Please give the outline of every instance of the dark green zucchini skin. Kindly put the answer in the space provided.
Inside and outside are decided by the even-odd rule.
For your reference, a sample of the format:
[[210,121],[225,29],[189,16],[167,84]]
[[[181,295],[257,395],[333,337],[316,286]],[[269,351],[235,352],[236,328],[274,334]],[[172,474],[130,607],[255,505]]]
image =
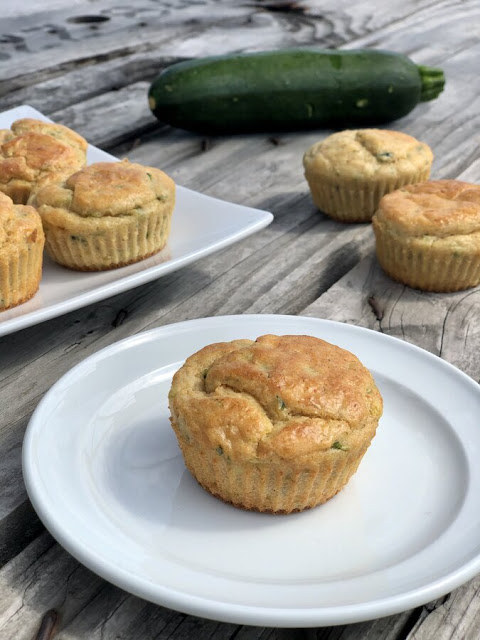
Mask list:
[[[395,120],[409,113],[422,99],[422,70],[403,54],[378,50],[318,50],[296,49],[244,54],[218,56],[177,63],[166,69],[154,80],[149,91],[149,104],[156,117],[166,124],[196,132],[209,133],[227,133],[309,129],[340,124],[351,125],[379,124]],[[436,97],[443,86],[443,72],[433,69],[441,76],[441,88],[431,97]]]

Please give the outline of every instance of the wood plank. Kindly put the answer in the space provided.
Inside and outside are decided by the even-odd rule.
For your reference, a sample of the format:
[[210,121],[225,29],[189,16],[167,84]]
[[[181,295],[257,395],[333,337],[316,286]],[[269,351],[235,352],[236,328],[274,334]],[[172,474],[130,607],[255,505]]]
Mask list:
[[477,640],[480,634],[480,576],[477,577],[431,607],[425,607],[419,619],[407,637],[407,640],[429,640],[433,638],[437,640]]
[[[166,638],[196,638],[200,640],[223,640],[234,635],[236,626],[186,616],[152,604],[130,595],[104,581],[78,563],[58,545],[54,543],[49,534],[44,533],[0,571],[0,640],[31,640],[38,629],[45,614],[52,609],[56,611],[59,617],[58,629],[62,631],[55,637],[59,640],[88,639],[93,640]],[[257,629],[252,633],[250,629],[238,637],[247,640],[267,639],[272,632]]]
[[266,629],[254,626],[240,627],[185,615],[148,603],[104,582],[77,563],[50,538],[49,534],[43,534],[19,556],[0,571],[0,639],[31,640],[46,612],[55,608],[60,620],[58,640],[80,640],[87,637],[91,640],[130,640],[155,638],[159,640],[186,640],[193,637],[197,640],[268,640],[324,640],[342,636],[342,640],[398,640],[409,622],[410,613],[344,627],[313,629]]
[[[182,8],[176,7],[174,11],[158,11],[149,17],[149,22],[140,27],[136,24],[119,32],[108,32],[103,35],[75,40],[68,37],[57,50],[58,55],[52,56],[51,48],[38,50],[34,55],[19,49],[16,41],[15,57],[23,72],[19,75],[17,66],[12,70],[11,60],[13,53],[9,50],[3,52],[4,61],[0,60],[0,96],[73,69],[80,64],[87,65],[103,60],[123,57],[139,52],[156,51],[159,58],[168,57],[189,57],[229,51],[257,48],[260,41],[267,47],[289,46],[308,42],[311,36],[309,25],[300,23],[291,31],[292,21],[299,22],[290,14],[286,20],[281,13],[268,15],[265,19],[256,19],[256,9],[250,5],[240,5],[230,2],[220,5],[214,3],[193,5],[198,12],[193,13],[187,4]],[[13,37],[24,41],[24,35],[13,32]],[[67,24],[63,23],[57,30],[65,30]]]
[[98,17],[99,22],[78,22],[79,8],[74,5],[52,12],[39,11],[30,15],[3,19],[2,26],[5,34],[0,44],[0,95],[43,81],[70,70],[79,65],[93,64],[102,60],[128,56],[139,52],[156,51],[158,58],[171,57],[193,57],[228,52],[315,44],[325,47],[337,46],[382,28],[390,22],[394,23],[422,8],[435,6],[431,0],[391,0],[387,13],[373,10],[369,1],[357,2],[354,7],[346,0],[338,0],[333,11],[327,0],[313,0],[296,3],[293,10],[288,3],[264,3],[259,0],[240,5],[232,0],[220,3],[204,2],[186,3],[181,0],[173,0],[160,10],[145,0],[139,0],[133,8],[126,0],[120,0],[113,9],[107,0],[97,0],[94,11],[86,13]]
[[[99,599],[86,609],[70,624],[58,634],[58,640],[78,640],[85,637],[91,640],[111,640],[119,638],[123,640],[141,638],[154,638],[160,640],[186,640],[193,638],[200,640],[227,640],[234,637],[237,626],[181,614],[127,595],[118,589],[111,593],[110,601]],[[262,629],[255,629],[252,640],[262,639]]]
[[0,98],[0,111],[15,107],[22,104],[28,104],[47,115],[72,105],[75,106],[94,97],[112,92],[112,105],[116,102],[114,93],[127,86],[141,81],[150,83],[157,74],[165,67],[185,59],[176,57],[165,57],[160,60],[157,51],[132,53],[132,54],[76,68],[48,79],[42,82],[36,82],[34,86],[30,85],[8,93]]
[[61,110],[50,113],[51,118],[75,130],[90,141],[95,141],[95,145],[101,147],[111,146],[132,138],[132,134],[138,136],[146,131],[160,128],[159,122],[152,114],[148,106],[147,95],[149,83],[141,81],[127,86],[117,91],[107,92]]
[[[67,623],[106,585],[103,581],[83,567],[64,551],[59,545],[55,544],[49,534],[44,533],[21,554],[3,568],[0,574],[0,640],[7,640],[30,640],[38,629],[43,616],[50,608],[61,609],[63,624]],[[88,589],[83,588],[82,584],[88,584]]]
[[[2,494],[0,516],[0,566],[21,551],[27,543],[33,539],[44,529],[30,504],[25,498],[25,491],[23,487],[23,478],[21,470],[21,451],[24,429],[24,421],[19,429],[16,424],[16,417],[11,421],[11,428],[8,430],[8,422],[3,425],[4,429],[0,437],[2,443],[0,459],[0,485],[2,489]],[[28,408],[33,411],[34,405]]]
[[[430,294],[393,282],[383,273],[374,257],[370,255],[325,294],[305,310],[306,315],[333,319],[374,329],[420,346],[452,363],[476,380],[480,382],[480,287],[449,294]],[[376,316],[368,300],[375,297],[379,320]]]
[[419,611],[415,610],[374,620],[345,626],[333,627],[328,627],[306,630],[305,640],[396,640],[403,640],[419,614]]

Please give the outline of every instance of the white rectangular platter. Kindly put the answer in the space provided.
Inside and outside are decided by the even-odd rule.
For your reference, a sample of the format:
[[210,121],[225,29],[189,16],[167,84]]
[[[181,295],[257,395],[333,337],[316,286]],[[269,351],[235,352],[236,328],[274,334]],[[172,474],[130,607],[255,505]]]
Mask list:
[[[176,207],[173,214],[171,234],[166,248],[158,254],[135,264],[109,271],[85,273],[72,271],[55,264],[46,255],[39,291],[30,301],[0,313],[0,336],[8,334],[58,316],[125,291],[163,276],[242,239],[267,226],[273,219],[273,215],[268,212],[219,200],[177,185]],[[31,106],[23,105],[0,114],[0,129],[9,128],[16,119],[28,117],[51,121]],[[88,155],[88,164],[101,161],[117,161],[115,157],[89,144]]]

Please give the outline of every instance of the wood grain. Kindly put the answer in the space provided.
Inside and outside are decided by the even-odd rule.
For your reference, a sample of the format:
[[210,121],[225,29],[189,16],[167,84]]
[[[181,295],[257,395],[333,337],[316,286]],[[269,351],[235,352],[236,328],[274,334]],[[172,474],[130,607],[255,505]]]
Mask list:
[[440,640],[473,640],[479,637],[480,629],[479,612],[480,596],[480,576],[461,587],[431,607],[427,606],[408,636],[408,640],[426,640],[432,638]]
[[88,99],[77,105],[73,105],[54,112],[50,114],[51,118],[75,130],[89,140],[95,141],[95,145],[101,148],[115,145],[132,136],[132,123],[136,135],[140,135],[149,130],[159,128],[159,123],[154,117],[149,109],[147,100],[148,82],[140,81],[118,90],[105,93]]
[[[2,21],[3,37],[0,42],[0,96],[47,81],[81,66],[90,66],[107,61],[123,59],[127,67],[130,56],[153,53],[157,59],[200,56],[229,52],[316,44],[323,47],[338,46],[398,21],[423,7],[430,7],[435,4],[428,0],[390,1],[388,12],[377,12],[366,0],[354,6],[346,0],[337,0],[334,11],[326,0],[295,3],[297,10],[292,10],[292,3],[252,1],[241,5],[233,1],[188,3],[183,0],[173,0],[160,9],[146,0],[139,0],[133,9],[128,0],[119,0],[113,8],[108,0],[97,0],[93,11],[80,11],[78,6],[67,4],[47,13],[42,9],[26,16],[21,12]],[[102,91],[101,80],[97,75],[98,91]],[[70,105],[75,103],[75,93],[72,94]],[[57,95],[63,93],[60,85],[56,91]],[[67,83],[66,91],[72,86]]]
[[[479,318],[480,302],[480,288],[449,294],[435,294],[418,291],[392,281],[382,272],[375,258],[371,256],[365,259],[327,292],[305,310],[306,315],[333,319],[373,329],[415,344],[452,363],[475,380],[480,382],[480,322]],[[375,298],[383,316],[381,320],[377,318],[368,301],[371,296]]]
[[138,82],[150,82],[164,67],[184,59],[176,57],[164,57],[160,60],[156,51],[135,53],[89,65],[76,67],[69,71],[34,84],[8,93],[0,98],[0,109],[4,110],[23,104],[28,104],[33,107],[48,115],[61,110],[69,106],[76,106],[92,98],[108,94],[113,102],[116,95],[121,96],[120,90]]

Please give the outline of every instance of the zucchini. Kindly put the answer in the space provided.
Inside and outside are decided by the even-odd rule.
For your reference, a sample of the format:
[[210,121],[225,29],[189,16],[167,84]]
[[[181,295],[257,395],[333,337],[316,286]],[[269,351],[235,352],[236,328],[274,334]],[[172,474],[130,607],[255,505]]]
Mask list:
[[441,70],[416,65],[404,55],[382,50],[322,50],[295,49],[243,54],[233,54],[203,58],[177,63],[165,69],[152,83],[149,90],[149,106],[158,120],[173,126],[201,133],[227,133],[309,129],[338,124],[359,125],[389,122],[408,114],[419,102],[436,98],[444,87],[444,75]]

